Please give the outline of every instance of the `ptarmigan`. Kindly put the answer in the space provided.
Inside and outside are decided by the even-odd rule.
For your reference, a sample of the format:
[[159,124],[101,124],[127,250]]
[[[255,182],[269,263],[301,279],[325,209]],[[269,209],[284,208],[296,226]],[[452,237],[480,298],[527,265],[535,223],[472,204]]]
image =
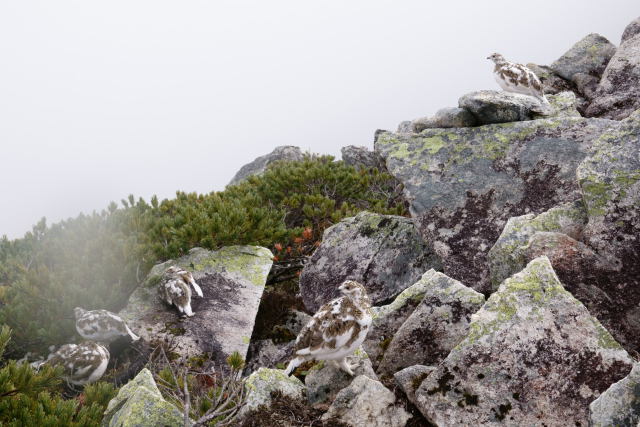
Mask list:
[[102,345],[92,341],[88,341],[80,344],[67,344],[60,347],[56,352],[51,355],[45,363],[52,365],[58,365],[63,367],[64,371],[63,376],[69,382],[76,385],[82,385],[92,383],[101,378],[106,371],[110,356],[109,351]]
[[191,306],[191,291],[190,286],[192,286],[199,297],[203,297],[203,293],[201,289],[194,279],[191,273],[176,266],[171,266],[163,274],[158,290],[161,299],[170,305],[174,305],[178,308],[179,312],[188,316],[193,316],[193,312]]
[[494,76],[497,82],[503,90],[522,94],[532,96],[540,100],[546,106],[550,104],[544,94],[542,84],[536,74],[527,67],[523,65],[507,61],[500,53],[494,53],[486,58],[491,60],[495,63],[494,72]]
[[371,305],[364,286],[354,281],[347,280],[339,288],[343,296],[333,300],[322,306],[301,331],[296,340],[294,348],[294,357],[288,365],[285,371],[287,375],[291,374],[295,368],[306,360],[327,360],[332,361],[350,375],[353,375],[353,367],[348,364],[346,358],[350,355],[361,345],[365,338],[372,320],[370,309]]
[[93,310],[89,311],[77,306],[74,310],[76,321],[76,329],[81,336],[85,339],[108,343],[116,339],[121,336],[130,336],[135,342],[139,339],[126,324],[122,318],[117,315],[106,310]]

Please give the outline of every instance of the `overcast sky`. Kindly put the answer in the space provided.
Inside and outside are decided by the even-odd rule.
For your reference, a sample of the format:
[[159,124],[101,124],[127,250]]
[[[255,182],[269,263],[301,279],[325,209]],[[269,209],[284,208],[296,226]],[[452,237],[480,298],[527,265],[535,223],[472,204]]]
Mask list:
[[640,14],[638,0],[587,1],[583,0],[491,1],[279,1],[275,0],[141,1],[57,1],[1,0],[0,5],[0,235],[19,237],[44,215],[51,222],[103,207],[132,193],[147,199],[155,193],[161,198],[172,197],[176,190],[204,192],[221,190],[242,165],[280,145],[296,145],[308,151],[338,155],[341,147],[349,144],[371,146],[375,129],[395,129],[400,121],[431,114],[441,107],[456,106],[458,97],[472,90],[497,89],[486,56],[496,50],[515,62],[549,64],[588,32],[599,32],[617,45],[624,27]]

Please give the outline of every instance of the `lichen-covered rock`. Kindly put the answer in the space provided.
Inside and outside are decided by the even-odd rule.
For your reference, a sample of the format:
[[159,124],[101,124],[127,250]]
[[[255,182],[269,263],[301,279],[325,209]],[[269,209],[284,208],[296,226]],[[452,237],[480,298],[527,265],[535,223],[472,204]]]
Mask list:
[[575,82],[574,77],[579,74],[588,75],[600,78],[606,66],[615,53],[616,49],[615,45],[599,34],[593,33],[586,36],[575,44],[557,60],[551,64],[550,68],[558,75],[567,80]]
[[530,214],[510,218],[500,236],[488,253],[488,257],[491,279],[492,289],[497,289],[502,281],[523,269],[528,262],[525,252],[531,237],[538,231],[561,232],[576,239],[580,237],[587,221],[587,214],[583,202],[575,202],[560,205],[538,215]]
[[550,118],[553,117],[581,117],[580,113],[578,110],[578,100],[575,93],[570,91],[566,91],[556,94],[558,95],[548,95],[547,98],[550,104],[550,112],[544,116]]
[[339,392],[330,408],[323,416],[323,420],[337,419],[354,427],[403,427],[411,417],[404,409],[396,404],[395,395],[378,381],[372,379],[360,374],[350,385]]
[[241,169],[237,172],[228,185],[235,185],[254,175],[261,175],[267,169],[268,165],[276,161],[298,161],[302,160],[304,156],[299,147],[293,146],[277,146],[271,153],[258,157],[253,161],[241,167]]
[[459,282],[441,273],[433,273],[426,289],[425,295],[420,303],[393,336],[390,344],[377,370],[380,375],[392,375],[399,370],[406,367],[419,364],[428,365],[436,365],[441,362],[458,343],[467,335],[471,316],[482,307],[485,302],[484,296]]
[[116,396],[109,403],[101,424],[104,427],[155,427],[161,425],[171,427],[184,427],[184,414],[172,404],[164,400],[149,370],[145,368],[133,379],[121,388]]
[[620,120],[626,118],[634,111],[640,108],[640,33],[626,39],[618,48],[606,68],[601,78],[593,100],[585,113],[589,116],[594,116]]
[[589,425],[589,404],[612,384],[628,375],[633,365],[632,359],[582,304],[563,288],[546,257],[540,257],[530,262],[523,271],[504,281],[479,312],[473,316],[469,334],[424,381],[416,393],[416,405],[428,420],[439,425],[480,425],[500,422],[510,425]]
[[424,242],[410,218],[362,212],[356,216],[344,219],[340,222],[325,230],[322,243],[305,265],[300,280],[300,291],[305,305],[309,311],[314,312],[323,304],[340,295],[337,287],[345,280],[350,279],[362,283],[366,288],[369,296],[374,304],[388,299],[396,295],[414,283],[424,271],[432,267],[436,268],[440,266],[440,260]]
[[305,385],[307,388],[307,397],[310,404],[331,403],[339,391],[350,385],[354,378],[360,375],[363,375],[377,381],[378,377],[373,370],[371,362],[365,351],[360,348],[352,356],[348,357],[349,364],[353,366],[354,376],[350,376],[338,367],[333,362],[324,361],[320,362],[310,369],[305,378]]
[[590,425],[594,427],[625,426],[636,426],[640,421],[640,364],[636,363],[628,376],[612,385],[595,400],[590,404],[591,421]]
[[437,370],[435,366],[414,365],[403,369],[395,373],[394,376],[395,383],[403,390],[409,401],[415,404],[415,392],[426,378],[434,371]]
[[242,418],[262,405],[269,405],[271,401],[271,392],[278,392],[293,399],[303,399],[305,388],[301,381],[294,376],[289,376],[285,375],[283,370],[276,369],[260,368],[259,370],[252,373],[247,379],[245,383],[246,394],[246,401],[240,412],[238,417]]
[[377,369],[385,351],[388,347],[394,334],[411,314],[415,308],[422,300],[428,288],[432,282],[439,274],[433,269],[429,269],[418,281],[402,292],[389,304],[378,307],[371,307],[373,320],[368,334],[362,346],[370,358],[375,369]]
[[531,96],[503,91],[484,90],[480,91],[472,92],[461,97],[458,102],[460,108],[467,110],[474,116],[479,124],[488,124],[514,122],[518,121],[531,120],[535,114],[543,112],[544,108],[539,100]]
[[621,43],[623,43],[639,34],[640,34],[640,17],[633,21],[627,26],[623,32],[621,39]]
[[[135,332],[147,341],[161,340],[174,343],[176,353],[182,360],[208,353],[216,368],[226,366],[226,358],[236,350],[245,358],[264,286],[272,264],[273,254],[265,248],[253,246],[229,246],[212,252],[198,247],[190,250],[188,254],[176,260],[170,260],[152,268],[145,282],[133,292],[127,305],[119,314]],[[176,265],[191,272],[204,293],[204,298],[192,297],[193,317],[181,318],[178,311],[160,301],[156,289],[160,276],[170,265]]]
[[378,153],[371,151],[366,147],[356,146],[351,145],[341,148],[342,159],[344,163],[355,167],[374,168],[384,170],[384,162]]
[[411,131],[418,133],[427,128],[442,128],[465,127],[475,126],[477,123],[475,116],[468,110],[461,108],[445,108],[437,111],[433,117],[424,117],[412,121]]
[[428,129],[419,134],[395,134],[387,132],[379,134],[375,147],[385,159],[388,169],[404,186],[405,198],[410,202],[410,212],[424,238],[443,260],[445,274],[484,293],[490,291],[486,254],[496,241],[509,218],[530,213],[538,214],[562,203],[581,199],[581,194],[576,177],[576,168],[587,155],[590,145],[601,135],[621,126],[620,122],[598,119],[567,117],[491,125],[470,128]]

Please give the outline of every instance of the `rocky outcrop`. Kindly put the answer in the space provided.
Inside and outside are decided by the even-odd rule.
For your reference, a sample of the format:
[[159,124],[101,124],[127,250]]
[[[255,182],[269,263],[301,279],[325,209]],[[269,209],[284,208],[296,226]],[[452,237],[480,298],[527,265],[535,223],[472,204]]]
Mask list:
[[428,420],[439,425],[479,425],[500,422],[510,425],[589,425],[589,404],[612,384],[628,375],[633,363],[629,356],[582,304],[563,288],[546,257],[540,257],[530,262],[523,271],[504,281],[479,312],[473,316],[469,334],[424,381],[416,392],[416,405]]
[[432,267],[437,269],[440,265],[440,260],[424,242],[410,219],[404,217],[361,212],[357,216],[344,219],[339,223],[325,230],[322,243],[305,265],[300,280],[300,290],[305,306],[309,311],[314,312],[323,304],[340,295],[337,287],[346,279],[356,280],[364,285],[373,303],[385,301],[401,292],[415,282],[423,272]]
[[397,372],[394,375],[395,383],[403,390],[409,401],[415,404],[415,393],[417,389],[427,377],[429,375],[436,370],[435,366],[414,365]]
[[366,147],[355,146],[352,145],[341,148],[342,161],[348,165],[360,168],[376,168],[384,171],[384,162],[378,153],[371,151]]
[[509,218],[531,213],[538,214],[562,203],[578,200],[582,197],[575,170],[589,153],[591,144],[601,135],[607,134],[620,127],[620,123],[607,120],[569,117],[490,125],[471,128],[441,129],[426,129],[419,135],[384,133],[379,134],[375,147],[385,159],[388,171],[404,184],[405,196],[410,204],[410,211],[423,237],[443,259],[444,273],[484,293],[490,292],[486,254],[496,241]]
[[594,427],[625,426],[636,426],[640,421],[640,364],[635,364],[631,372],[628,376],[614,384],[591,403],[590,407],[591,419],[590,425]]
[[278,146],[271,153],[258,157],[253,161],[241,167],[241,169],[237,172],[228,185],[234,185],[239,183],[254,175],[261,175],[271,163],[278,161],[300,161],[305,157],[299,147],[293,146]]
[[475,117],[469,110],[462,108],[445,108],[437,111],[433,117],[425,117],[414,120],[411,123],[410,131],[418,133],[425,129],[432,128],[443,128],[466,127],[476,126],[477,122]]
[[380,383],[364,375],[360,375],[354,379],[350,385],[339,392],[330,408],[323,416],[323,420],[337,419],[353,427],[403,427],[411,417],[404,409],[396,404],[395,395]]
[[284,371],[276,369],[261,368],[254,372],[246,379],[245,388],[247,394],[245,404],[238,414],[239,418],[246,416],[263,405],[268,406],[271,402],[271,394],[274,392],[279,392],[288,397],[295,399],[302,399],[304,395],[304,386],[300,380],[293,376],[284,375]]
[[145,368],[138,375],[119,390],[117,396],[110,401],[104,415],[101,426],[106,427],[154,427],[160,425],[171,427],[181,427],[185,426],[184,414],[176,407],[163,398],[150,371]]
[[[226,365],[226,358],[236,350],[245,358],[267,276],[272,264],[272,253],[265,248],[252,246],[230,246],[216,251],[194,248],[184,257],[157,265],[152,268],[146,280],[131,296],[127,305],[119,314],[135,332],[147,341],[162,341],[172,343],[175,351],[182,360],[208,353],[216,368]],[[184,318],[173,308],[160,301],[156,289],[161,275],[170,265],[176,265],[191,272],[204,293],[204,298],[192,297],[193,317]]]
[[639,34],[640,34],[640,17],[633,21],[627,26],[623,32],[621,39],[621,43],[623,43]]
[[640,34],[634,35],[635,21],[631,25],[625,39],[609,62],[600,80],[591,103],[586,112],[587,116],[594,116],[620,120],[626,118],[634,111],[640,108]]
[[456,345],[467,335],[471,316],[482,307],[485,302],[484,296],[441,273],[432,273],[424,297],[420,303],[402,325],[394,334],[390,343],[377,370],[380,375],[392,375],[401,369],[414,365],[436,365],[443,360]]
[[533,97],[504,91],[483,90],[470,93],[463,96],[458,101],[459,107],[467,110],[475,117],[478,124],[488,124],[514,122],[518,121],[531,120],[535,114],[539,114],[543,112],[544,108],[540,101]]

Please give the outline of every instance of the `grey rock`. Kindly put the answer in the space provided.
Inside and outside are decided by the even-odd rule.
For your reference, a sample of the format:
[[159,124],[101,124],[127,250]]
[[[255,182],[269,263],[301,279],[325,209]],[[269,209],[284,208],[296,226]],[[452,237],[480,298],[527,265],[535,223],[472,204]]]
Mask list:
[[379,382],[362,375],[356,378],[349,386],[339,392],[330,408],[323,416],[323,420],[337,419],[353,427],[403,427],[411,417],[404,409],[396,404],[395,395]]
[[241,167],[241,169],[237,172],[228,185],[234,185],[239,183],[254,175],[261,175],[267,168],[270,164],[276,161],[299,161],[303,160],[304,156],[299,147],[293,146],[277,146],[271,153],[258,157],[253,161]]
[[583,202],[578,202],[562,204],[538,215],[530,214],[510,218],[500,236],[488,253],[488,257],[492,287],[494,291],[507,278],[523,269],[528,262],[526,251],[530,238],[538,231],[557,231],[576,238],[580,237],[587,221],[587,213]]
[[529,63],[525,65],[535,73],[540,80],[543,86],[543,90],[545,94],[556,94],[568,91],[573,91],[575,88],[571,82],[564,79],[558,75],[548,66]]
[[384,162],[378,153],[371,151],[365,147],[351,145],[341,148],[342,159],[345,164],[356,167],[373,168],[384,170]]
[[636,363],[628,376],[612,385],[595,400],[590,404],[591,423],[590,425],[594,427],[623,426],[636,426],[640,421],[640,364]]
[[639,34],[640,34],[640,17],[633,21],[627,26],[623,32],[621,39],[621,43],[623,43]]
[[428,129],[417,135],[381,133],[375,147],[385,159],[389,172],[403,184],[405,198],[410,202],[410,212],[424,238],[441,258],[444,265],[443,273],[484,293],[490,291],[486,254],[498,238],[509,218],[530,213],[538,214],[562,203],[580,199],[582,194],[576,178],[576,168],[587,155],[592,144],[598,137],[621,127],[619,122],[607,120],[567,117],[481,126],[472,128]]
[[640,108],[640,34],[636,35],[625,40],[618,48],[615,54],[608,64],[601,78],[593,100],[586,112],[587,116],[594,116],[620,120],[628,117],[631,113]]
[[154,427],[160,425],[171,427],[181,427],[185,426],[183,413],[175,406],[164,399],[161,394],[150,371],[145,368],[133,379],[121,388],[116,396],[109,403],[104,415],[101,426],[106,427]]
[[422,240],[411,219],[403,217],[362,212],[355,217],[347,218],[325,230],[322,243],[305,265],[300,280],[300,290],[306,309],[315,313],[319,307],[339,295],[338,286],[346,279],[356,280],[365,286],[373,303],[377,303],[390,299],[415,282],[423,272],[432,267],[436,268],[440,266],[440,261]]
[[535,114],[544,112],[544,107],[539,100],[531,96],[524,95],[502,91],[483,90],[469,93],[463,96],[459,99],[459,107],[470,111],[476,119],[479,124],[486,124],[501,123],[531,120]]
[[413,130],[412,121],[403,121],[398,125],[397,132],[400,133],[409,133],[413,132]]
[[[226,358],[236,350],[245,358],[267,276],[271,268],[273,255],[268,249],[254,246],[229,246],[212,252],[198,247],[190,250],[188,254],[176,260],[169,260],[152,268],[145,282],[136,289],[130,297],[127,305],[119,314],[135,332],[147,341],[160,340],[173,343],[182,360],[208,352],[216,368],[226,366]],[[192,297],[193,317],[181,318],[176,310],[160,301],[156,290],[160,276],[170,265],[177,265],[191,272],[204,293],[204,298]]]
[[252,373],[247,379],[245,383],[246,397],[246,403],[240,411],[239,416],[241,418],[246,416],[259,407],[263,405],[268,406],[271,402],[271,393],[277,391],[293,399],[303,399],[305,388],[301,381],[294,376],[289,376],[285,375],[283,370],[262,368],[257,371]]
[[355,377],[362,375],[370,378],[374,380],[379,380],[373,369],[369,357],[363,349],[359,348],[352,356],[348,357],[348,363],[353,367],[354,377],[350,376],[331,362],[324,361],[320,362],[310,369],[305,378],[305,385],[307,388],[307,397],[310,404],[331,403],[339,391],[349,386]]
[[428,365],[436,365],[441,362],[458,343],[467,335],[471,316],[483,306],[485,299],[483,295],[453,279],[441,273],[433,273],[425,294],[424,298],[393,336],[391,343],[386,351],[377,371],[382,376],[395,374],[400,369],[419,364]]
[[501,422],[510,425],[575,425],[589,425],[589,404],[612,384],[628,375],[633,365],[632,359],[582,304],[563,288],[546,257],[540,257],[530,262],[523,271],[504,281],[479,312],[473,316],[469,334],[424,381],[416,393],[416,406],[429,421],[439,425],[481,425]]
[[464,127],[468,127],[475,126],[477,123],[475,116],[465,109],[461,108],[445,108],[437,111],[433,117],[426,117],[414,120],[411,125],[411,131],[418,133],[427,128],[441,128]]
[[270,339],[252,341],[249,345],[246,363],[244,371],[246,376],[262,367],[269,368],[277,368],[279,364],[286,364],[291,357],[293,350],[294,341],[290,341],[285,343],[276,344]]
[[436,370],[435,366],[414,365],[403,369],[395,373],[394,376],[395,383],[403,390],[409,401],[415,404],[415,393],[422,383],[432,372]]
[[562,92],[555,95],[548,95],[547,98],[550,104],[548,111],[544,116],[546,118],[581,117],[578,107],[579,109],[579,101],[574,92],[566,91],[567,92]]
[[294,336],[297,336],[304,326],[310,321],[311,317],[309,314],[296,310],[290,310],[285,317],[283,326]]
[[575,84],[577,89],[586,99],[591,100],[596,96],[596,94],[599,82],[599,78],[588,74],[578,73],[573,76],[573,80]]
[[615,53],[616,47],[604,37],[596,33],[592,33],[583,38],[575,44],[557,60],[551,64],[550,68],[558,75],[567,80],[575,82],[574,77],[578,74],[590,75],[597,78],[601,76],[605,68]]

